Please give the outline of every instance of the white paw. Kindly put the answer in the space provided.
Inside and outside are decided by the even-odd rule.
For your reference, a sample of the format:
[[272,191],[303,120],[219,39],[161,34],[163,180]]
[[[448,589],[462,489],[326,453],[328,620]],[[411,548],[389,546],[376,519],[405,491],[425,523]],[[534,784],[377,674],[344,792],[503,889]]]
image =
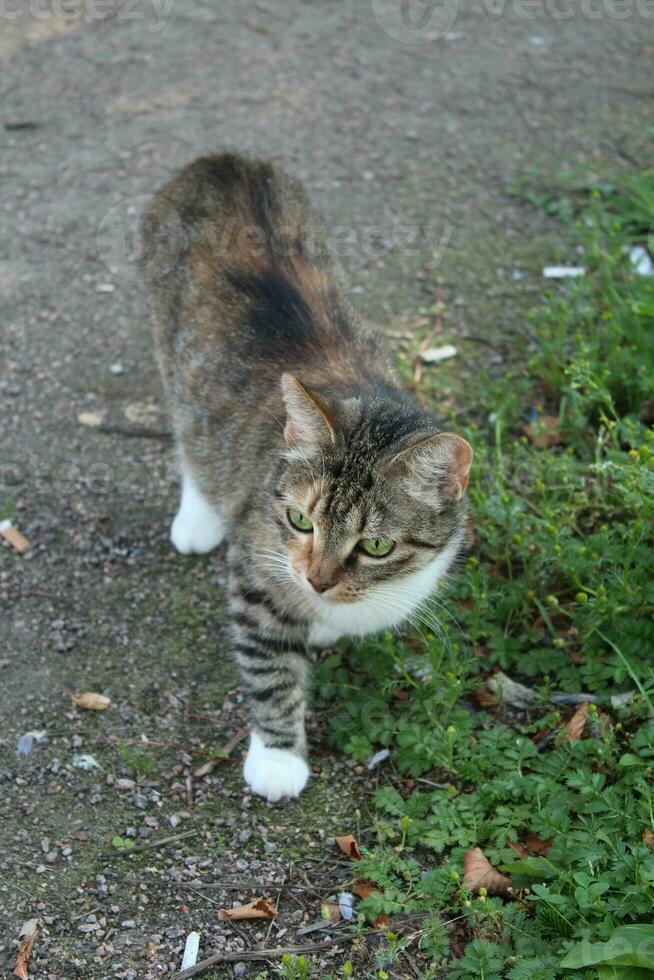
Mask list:
[[212,511],[190,513],[182,507],[176,516],[171,527],[170,538],[176,549],[182,554],[204,554],[212,550],[220,544],[225,534],[225,526],[221,518]]
[[222,518],[197,488],[189,473],[185,472],[183,478],[181,503],[171,528],[171,541],[181,554],[204,554],[218,546],[225,536],[226,525]]
[[266,747],[260,737],[254,731],[251,735],[250,747],[244,765],[244,778],[254,793],[263,797],[270,802],[276,802],[285,797],[295,798],[302,792],[308,779],[309,769],[306,761],[294,753],[283,749]]

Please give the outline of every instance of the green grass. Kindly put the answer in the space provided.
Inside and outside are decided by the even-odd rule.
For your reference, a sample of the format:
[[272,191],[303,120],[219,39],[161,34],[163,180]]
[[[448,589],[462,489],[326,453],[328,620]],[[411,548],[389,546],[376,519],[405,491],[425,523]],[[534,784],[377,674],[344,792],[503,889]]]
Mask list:
[[[654,435],[647,403],[654,398],[654,278],[635,275],[624,248],[645,241],[654,224],[654,173],[626,179],[619,188],[608,183],[556,210],[582,247],[585,277],[555,285],[521,327],[510,364],[502,378],[480,378],[473,395],[477,422],[462,431],[476,449],[471,494],[477,541],[464,569],[429,611],[422,634],[401,640],[389,634],[333,654],[318,672],[318,696],[338,699],[332,714],[332,734],[339,747],[359,760],[385,745],[391,749],[392,776],[375,795],[376,815],[360,871],[382,888],[358,906],[370,920],[384,912],[400,924],[388,943],[388,964],[354,972],[358,976],[382,976],[409,940],[427,976],[518,980],[583,977],[593,980],[654,976],[654,855],[643,836],[654,831]],[[501,897],[471,893],[463,884],[463,852],[479,845],[493,865],[511,876],[513,891]],[[537,692],[528,714],[502,704],[480,707],[473,694],[499,669]],[[565,727],[583,692],[594,697],[580,740],[567,741]],[[529,835],[550,843],[545,855],[509,847]],[[550,416],[556,444],[538,449],[542,415]],[[621,929],[637,922],[649,927],[637,934]],[[431,667],[428,677],[416,673],[416,662]],[[612,704],[611,697],[628,691],[634,695]],[[579,950],[580,941],[609,944]],[[410,938],[401,918],[411,914]]]

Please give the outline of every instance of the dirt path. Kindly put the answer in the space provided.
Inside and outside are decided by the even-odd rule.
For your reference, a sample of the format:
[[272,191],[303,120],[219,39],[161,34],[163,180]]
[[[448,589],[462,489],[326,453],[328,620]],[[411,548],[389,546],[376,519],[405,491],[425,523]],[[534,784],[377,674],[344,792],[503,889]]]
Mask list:
[[[244,719],[234,676],[221,653],[224,617],[222,556],[187,561],[173,555],[166,536],[176,500],[166,439],[129,438],[78,424],[79,412],[95,413],[106,426],[165,428],[132,238],[145,196],[191,157],[226,146],[273,157],[305,181],[330,225],[360,309],[393,332],[416,330],[437,293],[444,303],[444,340],[519,328],[521,311],[542,292],[541,267],[547,260],[571,260],[555,226],[509,192],[513,180],[530,167],[551,175],[578,165],[611,172],[639,161],[651,109],[651,22],[634,2],[628,15],[618,20],[608,0],[581,9],[496,2],[447,4],[421,29],[401,26],[396,0],[255,4],[139,0],[128,8],[89,3],[89,18],[33,1],[17,12],[7,3],[0,13],[3,241],[0,264],[2,298],[0,506],[35,544],[24,558],[0,547],[0,916],[0,965],[9,967],[22,922],[38,915],[44,924],[32,956],[32,978],[155,977],[179,967],[184,936],[193,927],[202,932],[202,952],[264,941],[269,927],[240,931],[217,919],[215,908],[263,892],[279,900],[282,913],[267,939],[319,917],[319,901],[348,876],[326,841],[333,833],[357,832],[372,781],[330,750],[324,729],[316,732],[315,778],[301,802],[280,810],[242,794],[239,748],[207,778],[192,776],[209,751],[238,734]],[[71,705],[72,691],[103,690],[114,702],[102,715],[82,714]],[[127,859],[111,839],[142,846],[188,831],[193,835]],[[16,739],[30,729],[48,732],[27,759],[16,756]],[[259,968],[241,965],[212,975],[256,975]],[[223,884],[199,896],[191,890],[201,879]],[[79,769],[81,755],[91,755],[100,768]],[[317,872],[314,857],[329,859],[329,870]]]

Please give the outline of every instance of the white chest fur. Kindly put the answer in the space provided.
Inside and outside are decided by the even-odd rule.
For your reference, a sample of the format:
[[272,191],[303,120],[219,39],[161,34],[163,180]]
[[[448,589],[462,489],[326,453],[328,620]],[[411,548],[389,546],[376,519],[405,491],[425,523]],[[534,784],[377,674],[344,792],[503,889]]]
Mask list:
[[343,636],[361,636],[397,626],[411,617],[433,593],[439,581],[443,578],[459,550],[463,533],[461,531],[438,556],[423,569],[399,579],[380,584],[373,594],[359,602],[348,604],[330,603],[326,600],[318,607],[316,618],[309,630],[308,640],[311,645],[322,647],[328,646]]

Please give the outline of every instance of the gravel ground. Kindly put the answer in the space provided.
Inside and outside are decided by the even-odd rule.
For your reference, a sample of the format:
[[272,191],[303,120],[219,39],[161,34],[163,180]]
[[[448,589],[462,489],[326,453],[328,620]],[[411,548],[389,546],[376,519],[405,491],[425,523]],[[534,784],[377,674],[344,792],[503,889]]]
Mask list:
[[[157,977],[179,970],[186,933],[201,932],[201,955],[316,940],[335,935],[333,929],[305,931],[320,919],[320,903],[352,877],[330,838],[342,832],[366,836],[371,789],[393,776],[384,765],[373,775],[346,762],[328,741],[324,712],[314,726],[314,778],[301,801],[275,808],[244,793],[240,773],[243,741],[205,777],[194,774],[213,752],[238,738],[245,721],[236,679],[224,655],[223,553],[196,560],[173,555],[167,535],[177,496],[142,292],[134,262],[134,232],[146,195],[193,156],[227,147],[272,157],[303,180],[326,217],[356,300],[363,312],[408,345],[437,309],[443,341],[456,342],[462,352],[443,391],[444,405],[482,356],[475,335],[504,344],[542,288],[540,269],[545,262],[574,260],[556,226],[510,191],[513,181],[530,167],[549,178],[574,165],[598,174],[639,163],[651,114],[651,22],[635,3],[618,19],[608,1],[589,7],[527,7],[449,0],[425,28],[402,27],[396,0],[242,3],[201,1],[47,4],[33,1],[0,9],[0,121],[3,228],[0,267],[2,297],[0,507],[34,544],[22,557],[3,542],[0,548],[0,917],[0,967],[11,968],[22,923],[40,918],[29,974],[34,979]],[[280,913],[273,923],[232,925],[215,912],[258,895],[277,901]],[[70,699],[78,690],[101,691],[113,701],[105,712],[82,711]],[[266,965],[241,962],[208,970],[205,976],[259,975]],[[47,733],[27,758],[16,755],[17,738],[32,729]],[[342,953],[336,948],[318,954],[323,976]],[[402,962],[393,976],[419,976],[421,963]],[[354,950],[355,975],[366,976],[362,949]],[[80,424],[79,413],[90,413],[100,427]]]

